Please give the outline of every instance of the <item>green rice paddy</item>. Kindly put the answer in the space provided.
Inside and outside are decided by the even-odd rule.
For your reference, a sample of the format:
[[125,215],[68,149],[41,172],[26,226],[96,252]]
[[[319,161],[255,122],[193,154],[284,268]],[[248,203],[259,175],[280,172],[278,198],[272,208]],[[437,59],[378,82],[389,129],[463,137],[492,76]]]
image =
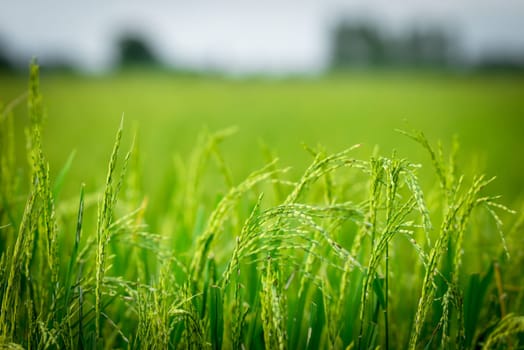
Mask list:
[[524,77],[512,76],[413,72],[351,73],[316,78],[238,79],[182,76],[166,72],[128,71],[101,77],[43,74],[33,64],[29,84],[18,76],[1,76],[0,167],[0,345],[9,348],[79,348],[348,349],[431,349],[522,348],[524,344],[524,265],[523,164],[520,154],[524,141]]

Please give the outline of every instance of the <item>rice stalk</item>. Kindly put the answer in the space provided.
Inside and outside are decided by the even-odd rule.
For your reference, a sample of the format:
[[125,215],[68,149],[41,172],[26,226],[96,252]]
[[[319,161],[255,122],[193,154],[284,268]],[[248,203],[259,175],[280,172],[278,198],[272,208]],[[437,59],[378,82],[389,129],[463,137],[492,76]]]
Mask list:
[[115,185],[115,172],[121,140],[123,128],[123,117],[116,134],[116,137],[108,168],[104,193],[99,203],[98,211],[96,243],[96,258],[95,267],[96,271],[95,288],[95,334],[98,344],[101,340],[102,335],[101,330],[102,296],[102,284],[106,270],[106,248],[111,238],[111,232],[110,228],[113,220],[113,214],[118,195],[129,157],[129,152],[126,157],[121,175],[119,180]]

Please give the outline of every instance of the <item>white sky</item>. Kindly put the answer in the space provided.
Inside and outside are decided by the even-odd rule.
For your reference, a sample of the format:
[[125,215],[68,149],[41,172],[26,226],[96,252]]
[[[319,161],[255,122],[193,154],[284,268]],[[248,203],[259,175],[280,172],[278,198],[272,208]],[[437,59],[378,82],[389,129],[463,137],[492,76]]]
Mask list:
[[164,61],[197,68],[216,68],[235,73],[250,72],[304,72],[321,70],[326,64],[329,52],[329,27],[342,15],[372,19],[387,30],[398,31],[417,24],[433,23],[442,24],[455,30],[468,56],[473,59],[486,50],[524,53],[524,0],[447,0],[435,1],[417,0],[391,1],[385,0],[349,1],[335,0],[268,0],[262,1],[240,0],[194,0],[190,1],[136,0],[93,0],[86,2],[71,0],[0,0],[0,39],[13,54],[24,59],[37,55],[42,61],[63,55],[89,71],[102,71],[110,67],[114,59],[115,49],[114,45],[119,33],[126,28],[146,35]]

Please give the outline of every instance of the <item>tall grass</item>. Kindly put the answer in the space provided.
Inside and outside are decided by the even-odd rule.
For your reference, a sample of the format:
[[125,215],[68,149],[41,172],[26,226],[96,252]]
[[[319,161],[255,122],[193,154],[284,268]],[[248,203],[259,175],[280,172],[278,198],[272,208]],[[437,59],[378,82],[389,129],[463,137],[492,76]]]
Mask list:
[[[0,344],[7,348],[224,348],[283,349],[414,348],[518,348],[524,346],[522,250],[523,214],[511,218],[504,213],[513,213],[487,192],[492,179],[481,176],[469,178],[459,173],[456,145],[447,159],[440,145],[435,149],[421,133],[404,133],[427,150],[436,178],[418,179],[420,165],[399,157],[375,154],[368,160],[356,159],[355,146],[331,155],[321,149],[308,149],[314,158],[301,177],[293,178],[266,149],[268,163],[237,184],[219,145],[233,132],[203,133],[190,156],[176,158],[173,168],[174,179],[165,190],[165,200],[150,210],[141,182],[140,149],[135,141],[126,155],[120,155],[125,139],[123,120],[119,125],[103,189],[89,193],[81,183],[79,198],[58,199],[72,161],[72,155],[53,181],[42,146],[42,127],[46,118],[38,78],[38,66],[32,63],[28,94],[1,109],[0,258]],[[14,157],[21,141],[16,139],[13,105],[27,99],[29,115],[26,130],[26,167]],[[486,243],[497,246],[496,253],[471,256],[470,252],[478,252]],[[514,223],[506,230],[503,219]]]

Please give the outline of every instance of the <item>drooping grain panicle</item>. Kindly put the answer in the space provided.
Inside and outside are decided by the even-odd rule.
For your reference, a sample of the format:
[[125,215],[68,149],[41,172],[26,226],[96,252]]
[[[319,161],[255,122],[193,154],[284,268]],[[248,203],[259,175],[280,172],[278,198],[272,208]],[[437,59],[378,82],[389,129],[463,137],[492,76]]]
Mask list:
[[256,220],[260,208],[263,195],[261,194],[258,199],[248,218],[243,226],[239,236],[236,239],[236,244],[234,249],[230,260],[227,267],[224,272],[223,277],[222,286],[225,287],[229,284],[232,275],[238,268],[241,255],[241,251],[243,247],[244,242],[249,239],[250,233],[257,229],[257,220]]
[[285,313],[283,295],[280,289],[279,280],[271,265],[271,258],[268,256],[266,268],[262,276],[261,305],[261,315],[262,325],[264,332],[264,341],[266,350],[275,349],[283,350],[287,348],[286,314]]
[[484,350],[497,348],[501,346],[505,348],[512,348],[516,349],[520,348],[519,345],[522,346],[522,338],[517,337],[520,333],[521,337],[524,332],[524,316],[519,316],[512,314],[508,314],[501,320],[493,332],[492,331],[484,343],[483,348]]
[[[369,321],[365,311],[371,297],[371,292],[372,286],[378,278],[379,267],[382,261],[384,261],[384,293],[385,338],[386,346],[388,348],[388,283],[389,279],[388,274],[389,252],[388,248],[391,241],[395,236],[402,232],[402,227],[407,224],[407,218],[416,206],[416,200],[411,196],[403,201],[398,192],[400,186],[401,177],[405,172],[407,165],[406,161],[393,158],[391,159],[383,159],[375,164],[380,164],[383,169],[382,175],[375,180],[375,182],[384,182],[383,188],[383,203],[377,201],[380,200],[378,193],[374,193],[375,189],[373,185],[371,195],[376,198],[377,202],[370,201],[370,206],[376,206],[385,207],[385,211],[384,222],[378,226],[377,212],[373,211],[370,215],[373,227],[371,231],[378,233],[375,240],[371,242],[372,247],[364,281],[362,288],[360,312],[360,317],[361,321],[360,330],[359,341],[367,338],[364,334],[366,328]],[[373,173],[377,173],[376,169]]]
[[[272,163],[263,168],[250,174],[242,183],[230,189],[228,193],[220,201],[211,215],[204,231],[199,237],[197,241],[195,250],[197,254],[194,258],[191,267],[192,278],[196,281],[200,275],[203,267],[203,263],[213,241],[221,232],[224,221],[227,217],[238,199],[247,191],[252,188],[255,184],[271,178],[274,171],[271,171]],[[277,170],[278,173],[286,170]]]
[[[35,338],[58,333],[54,327],[57,321],[57,304],[63,292],[63,286],[59,284],[58,233],[55,209],[49,170],[49,165],[42,150],[41,131],[44,114],[43,104],[39,84],[39,69],[37,64],[33,62],[30,66],[30,75],[29,90],[27,101],[29,120],[29,127],[26,131],[27,155],[29,166],[29,199],[30,207],[26,206],[19,226],[14,249],[16,255],[12,257],[11,274],[16,272],[18,276],[14,284],[8,281],[10,293],[6,293],[6,299],[2,302],[12,303],[12,308],[7,306],[2,309],[2,313],[9,313],[13,320],[24,320],[17,328],[26,333],[28,340],[27,344],[31,345]],[[14,189],[10,180],[2,177],[2,183],[7,180],[6,185],[10,186],[3,196],[3,200],[8,200],[10,190]],[[14,164],[14,156],[8,153],[4,159]],[[17,305],[25,305],[18,314]],[[6,131],[9,138],[13,137],[12,132]],[[10,212],[12,222],[16,216]],[[54,343],[51,337],[48,342]],[[13,205],[10,209],[16,209]],[[14,297],[15,301],[9,300]]]
[[361,146],[358,144],[347,149],[329,156],[325,156],[321,153],[317,153],[313,162],[305,171],[299,181],[284,201],[285,204],[292,203],[298,200],[301,194],[313,183],[324,175],[344,166],[353,166],[357,167],[361,165],[361,162],[350,157],[351,152]]
[[113,220],[114,207],[117,200],[121,182],[121,178],[127,166],[127,161],[130,157],[126,155],[126,161],[123,166],[122,174],[119,181],[117,182],[115,173],[119,152],[123,129],[124,118],[122,117],[116,136],[108,167],[104,193],[99,203],[98,208],[96,236],[96,260],[95,267],[96,271],[95,290],[95,318],[96,336],[97,342],[101,341],[102,333],[101,334],[102,294],[103,282],[106,269],[106,248],[111,238],[111,232],[110,228]]
[[14,333],[16,326],[21,293],[21,278],[26,272],[24,268],[27,260],[27,253],[25,250],[27,247],[27,241],[29,237],[28,230],[29,223],[34,207],[36,194],[32,192],[27,201],[22,219],[19,226],[17,238],[13,250],[9,253],[10,258],[3,276],[4,278],[3,282],[2,306],[0,310],[0,340],[2,343],[15,341],[14,337]]
[[[452,166],[447,169],[444,163],[442,152],[442,148],[440,144],[439,145],[437,153],[430,144],[423,132],[408,132],[401,130],[396,130],[400,133],[407,136],[415,141],[421,145],[429,154],[439,182],[441,189],[443,189],[448,200],[452,195],[454,183],[456,183],[455,177],[453,175],[455,167],[454,166],[454,156],[451,157],[452,163],[451,161]],[[454,182],[450,184],[450,180]]]
[[198,198],[200,198],[201,184],[205,169],[211,157],[214,156],[227,184],[231,187],[232,181],[230,172],[223,158],[217,148],[220,143],[225,139],[229,137],[236,132],[236,128],[230,128],[214,133],[204,132],[199,135],[199,139],[191,154],[187,167],[183,197],[183,203],[180,209],[184,211],[184,217],[186,226],[191,226],[195,219],[195,214],[198,208]]
[[[473,210],[481,205],[486,200],[481,197],[481,192],[493,179],[486,180],[482,175],[474,178],[469,188],[464,188],[464,182],[463,177],[455,177],[454,159],[447,165],[442,161],[442,157],[437,157],[426,138],[421,134],[415,136],[408,134],[412,138],[421,143],[429,152],[440,181],[446,202],[443,208],[444,214],[435,244],[431,248],[427,260],[426,269],[422,285],[421,293],[411,333],[409,346],[412,350],[418,346],[418,342],[422,335],[424,324],[437,292],[437,285],[444,283],[444,293],[440,296],[443,300],[443,310],[441,318],[437,327],[441,329],[441,346],[447,346],[450,335],[451,312],[450,305],[454,307],[457,317],[457,324],[455,344],[463,344],[465,340],[464,335],[464,325],[462,305],[463,296],[459,286],[459,279],[463,258],[464,250],[463,241]],[[446,271],[442,270],[445,259],[452,262],[452,268],[446,267]]]
[[[351,156],[352,151],[361,146],[359,145],[354,145],[354,146],[332,155],[327,156],[322,152],[316,152],[312,151],[315,157],[311,165],[306,170],[284,201],[284,204],[293,204],[300,198],[301,194],[305,192],[307,188],[320,179],[324,177],[326,179],[336,170],[345,167],[349,167],[362,168],[364,165],[360,162],[352,157]],[[315,260],[313,255],[309,255],[306,259],[305,270],[300,284],[299,295],[303,293],[307,278]],[[350,259],[350,263],[353,265],[355,261],[354,259]],[[312,246],[309,248],[313,251],[316,247]],[[278,221],[275,224],[276,227],[280,226]],[[331,180],[325,180],[329,182]],[[350,253],[348,256],[352,256]]]

